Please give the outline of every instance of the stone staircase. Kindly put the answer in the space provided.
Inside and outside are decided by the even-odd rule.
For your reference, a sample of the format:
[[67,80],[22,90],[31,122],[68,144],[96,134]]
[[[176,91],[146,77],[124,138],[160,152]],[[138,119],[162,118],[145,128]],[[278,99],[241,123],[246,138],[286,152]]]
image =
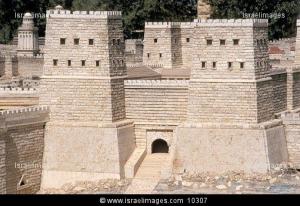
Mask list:
[[140,166],[130,186],[127,188],[126,193],[129,194],[148,194],[152,193],[152,192],[158,183],[161,178],[161,174],[163,169],[165,169],[166,160],[169,158],[169,154],[165,153],[157,153],[153,154],[148,154],[143,161]]

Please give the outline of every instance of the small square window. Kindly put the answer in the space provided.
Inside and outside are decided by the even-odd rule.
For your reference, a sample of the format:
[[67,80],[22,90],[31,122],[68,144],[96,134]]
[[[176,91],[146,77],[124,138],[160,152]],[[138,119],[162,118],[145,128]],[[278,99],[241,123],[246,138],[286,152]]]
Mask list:
[[228,62],[228,68],[232,68],[232,62]]
[[94,40],[93,39],[89,39],[89,45],[93,45],[94,44]]
[[65,45],[66,39],[67,38],[60,38],[60,43],[61,45]]
[[116,40],[114,38],[112,41],[113,45],[117,44],[116,43]]
[[207,39],[206,41],[207,45],[212,45],[212,39]]
[[233,44],[235,45],[239,45],[239,39],[233,39]]
[[186,42],[190,43],[188,42],[190,42],[190,38],[186,38]]
[[117,39],[117,45],[120,45],[120,41],[121,43],[120,39]]
[[204,60],[202,63],[202,68],[205,68],[206,66],[206,62]]
[[162,58],[162,53],[161,54],[160,52],[159,57]]
[[147,53],[147,57],[150,58],[150,53]]
[[216,68],[216,62],[213,62],[213,66],[211,67]]
[[100,61],[98,60],[96,60],[96,67],[99,67],[100,65]]
[[81,63],[82,66],[85,66],[86,62],[85,60],[82,60]]
[[175,38],[174,41],[174,43],[177,43],[177,38]]
[[154,43],[157,43],[158,41],[156,37],[154,40]]
[[57,66],[58,62],[58,60],[57,59],[53,59],[53,66]]
[[68,66],[71,66],[71,60],[68,60]]
[[240,68],[243,69],[244,67],[244,62],[240,62]]
[[221,39],[220,41],[220,45],[225,45],[226,41],[225,39]]
[[75,38],[74,41],[74,45],[79,45],[79,38]]

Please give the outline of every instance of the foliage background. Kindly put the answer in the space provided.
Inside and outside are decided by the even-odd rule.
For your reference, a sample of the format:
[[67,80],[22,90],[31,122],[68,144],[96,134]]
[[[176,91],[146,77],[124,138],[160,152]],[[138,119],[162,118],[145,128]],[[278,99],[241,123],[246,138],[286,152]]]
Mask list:
[[[197,0],[0,0],[0,43],[8,43],[12,38],[21,22],[21,18],[17,18],[16,14],[22,14],[26,12],[33,12],[39,14],[45,14],[46,10],[60,4],[66,9],[75,10],[122,10],[124,18],[124,32],[126,38],[133,38],[140,37],[140,33],[134,31],[143,29],[144,21],[192,21],[196,16]],[[218,18],[243,18],[242,13],[284,13],[286,18],[274,19],[269,19],[270,26],[269,31],[269,35],[270,39],[295,36],[296,30],[296,20],[300,10],[300,0],[209,0],[213,8],[213,17]],[[45,26],[45,18],[35,18],[36,24],[39,28],[39,32],[40,36],[44,36]]]

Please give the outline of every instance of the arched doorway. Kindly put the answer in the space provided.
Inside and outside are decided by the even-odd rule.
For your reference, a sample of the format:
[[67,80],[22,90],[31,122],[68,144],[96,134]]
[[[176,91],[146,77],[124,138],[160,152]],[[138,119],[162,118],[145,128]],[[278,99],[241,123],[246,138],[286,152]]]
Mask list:
[[161,139],[156,139],[158,140],[153,141],[152,145],[151,149],[152,147],[152,153],[168,153],[169,151],[169,147],[166,141]]

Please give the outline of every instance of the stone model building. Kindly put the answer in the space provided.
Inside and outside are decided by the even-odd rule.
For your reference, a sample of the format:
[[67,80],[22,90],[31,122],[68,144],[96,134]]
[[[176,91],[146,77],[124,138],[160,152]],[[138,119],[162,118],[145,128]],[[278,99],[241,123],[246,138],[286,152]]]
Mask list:
[[[161,152],[166,153],[163,169],[158,174],[167,179],[172,173],[192,172],[197,173],[205,172],[218,173],[237,171],[249,173],[268,173],[275,167],[287,164],[300,169],[300,77],[299,52],[300,20],[297,21],[296,56],[292,65],[277,65],[272,67],[269,61],[267,31],[268,25],[267,20],[253,19],[211,19],[201,18],[191,22],[145,22],[143,62],[137,66],[126,68],[125,43],[122,31],[122,17],[119,11],[68,11],[59,6],[47,12],[46,36],[40,85],[37,90],[24,90],[20,88],[0,88],[0,99],[5,99],[0,116],[0,193],[36,193],[40,188],[59,187],[66,183],[82,180],[96,181],[105,178],[134,178],[144,161],[153,153]],[[140,68],[140,74],[133,77],[128,74],[133,67],[136,73]],[[23,167],[30,163],[41,167]]]

